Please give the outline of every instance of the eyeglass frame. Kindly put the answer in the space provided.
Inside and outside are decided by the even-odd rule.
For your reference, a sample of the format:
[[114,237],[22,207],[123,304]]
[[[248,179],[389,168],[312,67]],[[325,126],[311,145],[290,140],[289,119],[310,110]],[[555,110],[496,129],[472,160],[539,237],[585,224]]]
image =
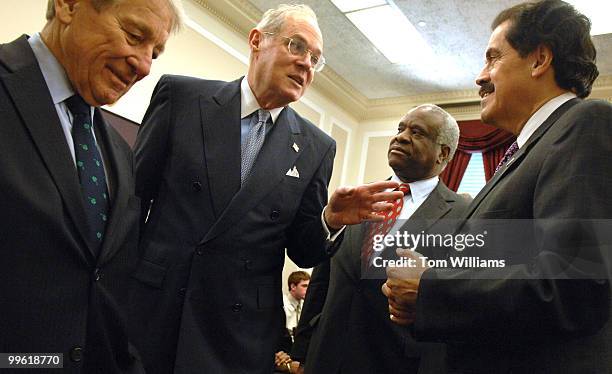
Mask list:
[[[298,56],[302,57],[306,55],[306,53],[310,53],[310,60],[312,68],[315,72],[320,72],[324,67],[326,62],[324,57],[322,54],[317,57],[313,52],[313,51],[308,48],[305,42],[298,40],[294,40],[293,38],[284,36],[273,32],[265,32],[264,30],[263,34],[265,35],[278,36],[288,41],[287,45],[287,49],[290,54],[294,56]],[[297,45],[300,43],[304,44],[305,53],[301,55],[294,54],[291,50],[291,44],[294,43]],[[313,62],[313,58],[317,60],[316,62]]]

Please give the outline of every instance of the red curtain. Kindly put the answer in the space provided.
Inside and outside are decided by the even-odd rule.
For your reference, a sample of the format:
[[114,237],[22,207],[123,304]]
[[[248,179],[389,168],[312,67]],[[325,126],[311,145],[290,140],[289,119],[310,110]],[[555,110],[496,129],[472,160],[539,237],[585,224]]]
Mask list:
[[478,120],[472,121],[459,121],[460,135],[458,148],[453,159],[440,176],[443,182],[453,191],[457,191],[471,157],[471,153],[482,153],[485,173],[485,177],[487,181],[493,176],[495,168],[502,158],[506,150],[515,139],[514,135],[510,133],[492,126],[484,124]]
[[485,175],[485,180],[488,181],[493,177],[495,170],[497,166],[500,162],[511,143],[507,143],[504,145],[500,146],[488,151],[483,153],[483,160]]
[[452,161],[451,161],[440,175],[441,180],[445,183],[448,188],[456,192],[459,186],[471,157],[471,154],[458,149],[455,154]]

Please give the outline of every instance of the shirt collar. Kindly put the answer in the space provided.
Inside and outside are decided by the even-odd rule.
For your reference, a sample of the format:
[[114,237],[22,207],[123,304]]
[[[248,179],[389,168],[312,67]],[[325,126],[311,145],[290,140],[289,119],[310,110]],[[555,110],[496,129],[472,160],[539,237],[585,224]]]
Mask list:
[[566,102],[576,97],[575,93],[567,92],[550,100],[546,103],[531,116],[519,134],[516,141],[519,148],[521,148],[528,140],[531,136],[545,121],[553,112]]
[[290,303],[293,308],[295,309],[300,302],[301,301],[295,298],[289,293],[288,292],[287,296]]
[[[435,188],[439,182],[439,177],[435,175],[434,177],[409,183],[412,200],[415,202],[426,199],[429,195]],[[396,174],[392,174],[391,181],[403,183]]]
[[75,94],[75,93],[63,67],[58,61],[45,44],[39,32],[30,37],[28,40],[42,73],[52,98],[54,104],[59,104]]
[[[242,119],[250,115],[254,112],[260,109],[258,102],[248,83],[247,76],[242,79],[240,87],[241,91],[241,119]],[[277,108],[271,109],[269,111],[271,115],[272,123],[275,123],[277,119],[284,107]]]

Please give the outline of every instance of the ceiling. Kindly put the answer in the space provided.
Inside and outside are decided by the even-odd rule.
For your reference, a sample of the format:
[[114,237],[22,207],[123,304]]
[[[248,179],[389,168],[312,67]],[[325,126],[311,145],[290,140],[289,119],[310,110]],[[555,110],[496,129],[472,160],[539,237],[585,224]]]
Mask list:
[[[324,53],[327,65],[320,77],[315,79],[315,83],[323,81],[350,92],[355,100],[368,107],[401,100],[412,97],[438,97],[437,102],[451,104],[455,102],[477,101],[475,78],[482,67],[486,47],[490,33],[490,23],[501,10],[521,2],[521,0],[394,0],[397,6],[415,26],[420,21],[426,21],[426,27],[416,26],[425,40],[429,42],[439,62],[432,66],[402,65],[390,63],[348,19],[328,0],[299,0],[308,5],[316,12],[324,40]],[[215,11],[241,31],[246,33],[259,20],[263,12],[280,4],[295,1],[255,0],[200,0],[200,4]],[[598,65],[601,77],[612,76],[612,33],[593,37],[598,51]],[[410,40],[405,40],[406,46],[410,47]]]
[[[394,0],[397,6],[415,26],[420,21],[425,21],[427,25],[423,27],[417,27],[425,39],[432,47],[436,55],[442,62],[437,69],[419,65],[409,66],[390,63],[348,19],[328,0],[301,0],[315,10],[324,38],[324,53],[329,67],[346,80],[356,89],[369,99],[417,95],[475,88],[474,81],[482,66],[484,53],[489,38],[491,21],[501,10],[521,2],[513,0],[436,0],[424,1]],[[612,34],[595,37],[600,57],[599,67],[602,75],[612,75]],[[271,0],[250,0],[252,4],[262,12],[283,2]],[[405,40],[405,47],[409,48],[410,40]]]

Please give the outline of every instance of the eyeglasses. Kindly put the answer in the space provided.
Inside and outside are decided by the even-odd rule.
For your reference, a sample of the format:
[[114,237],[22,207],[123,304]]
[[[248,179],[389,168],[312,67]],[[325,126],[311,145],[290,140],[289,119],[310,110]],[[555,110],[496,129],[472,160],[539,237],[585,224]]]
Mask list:
[[[295,56],[304,57],[308,52],[310,55],[310,61],[313,68],[315,72],[320,72],[323,68],[325,64],[325,60],[324,56],[320,55],[316,55],[309,49],[307,47],[306,43],[298,39],[287,37],[281,35],[277,35],[287,41],[287,47],[290,54]],[[263,32],[263,34],[270,35],[276,35],[276,33],[268,32]]]

